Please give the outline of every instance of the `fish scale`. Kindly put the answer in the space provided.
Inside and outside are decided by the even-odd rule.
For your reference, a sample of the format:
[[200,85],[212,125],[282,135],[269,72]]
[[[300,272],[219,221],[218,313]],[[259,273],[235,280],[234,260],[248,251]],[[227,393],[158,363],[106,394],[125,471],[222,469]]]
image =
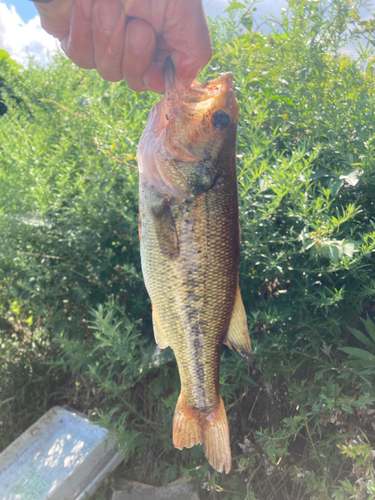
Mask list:
[[[194,397],[194,393],[203,391],[206,410],[217,407],[219,397],[217,380],[218,374],[219,353],[217,338],[219,334],[221,344],[227,334],[231,313],[233,308],[237,283],[238,249],[238,215],[236,207],[237,193],[230,194],[229,186],[234,184],[229,179],[223,179],[221,186],[216,190],[201,194],[192,202],[188,203],[191,219],[186,219],[186,202],[172,209],[181,249],[178,260],[171,260],[164,256],[160,249],[151,210],[147,203],[147,197],[142,196],[140,200],[142,255],[142,262],[147,290],[152,298],[153,306],[158,313],[163,329],[176,356],[180,372],[182,389],[189,404],[198,408],[202,407],[201,401]],[[200,345],[194,348],[195,339],[201,339]],[[217,205],[217,197],[222,198],[224,193],[224,201]],[[225,219],[221,216],[224,208],[227,215]]]

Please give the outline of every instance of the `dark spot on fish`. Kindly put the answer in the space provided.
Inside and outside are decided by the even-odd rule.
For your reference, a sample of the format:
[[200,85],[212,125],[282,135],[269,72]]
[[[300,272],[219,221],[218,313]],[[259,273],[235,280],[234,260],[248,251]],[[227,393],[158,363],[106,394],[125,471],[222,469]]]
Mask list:
[[169,120],[168,114],[165,115],[167,120]]

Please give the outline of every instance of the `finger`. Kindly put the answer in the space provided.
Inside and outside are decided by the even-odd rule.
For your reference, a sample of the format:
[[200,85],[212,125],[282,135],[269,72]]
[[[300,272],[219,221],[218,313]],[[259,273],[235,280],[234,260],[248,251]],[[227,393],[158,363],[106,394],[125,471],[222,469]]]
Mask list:
[[59,39],[60,41],[68,35],[70,30],[70,15],[74,0],[60,0],[59,2],[47,3],[33,3],[39,12],[42,28],[48,33]]
[[141,19],[133,19],[126,25],[125,44],[124,54],[122,64],[122,74],[124,79],[132,90],[140,92],[148,89],[144,83],[143,76],[146,71],[152,64],[152,60],[155,50],[156,42],[156,38],[154,30],[148,22]]
[[120,81],[122,78],[121,65],[123,53],[125,34],[125,14],[118,0],[96,0],[93,7],[92,16],[92,27],[93,37],[95,66],[100,75],[105,79],[109,81]]
[[94,0],[76,0],[71,13],[71,17],[70,34],[62,40],[61,47],[67,55],[74,63],[83,68],[88,69],[95,68],[94,51],[93,37],[91,24],[92,16],[92,11]]
[[144,83],[148,89],[154,92],[162,94],[165,92],[165,87],[163,71],[164,63],[167,57],[171,54],[173,50],[160,34],[156,39],[156,43],[155,52],[153,59],[154,63],[147,70],[143,76]]
[[[174,50],[171,55],[176,71],[176,76],[183,84],[188,85],[194,80],[200,71],[210,60],[212,56],[212,46],[208,27],[202,4],[202,0],[175,0],[175,2],[169,2],[165,18],[165,23],[163,33],[164,38]],[[174,5],[179,2],[178,8]]]
[[150,90],[156,93],[164,94],[165,90],[165,85],[164,80],[163,69],[164,63],[155,63],[146,70],[143,76],[143,82],[146,87]]

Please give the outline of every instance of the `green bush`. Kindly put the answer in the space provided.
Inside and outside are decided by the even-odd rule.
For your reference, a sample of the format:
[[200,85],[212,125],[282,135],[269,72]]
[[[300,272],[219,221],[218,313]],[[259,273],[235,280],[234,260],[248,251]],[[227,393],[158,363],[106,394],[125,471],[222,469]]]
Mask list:
[[[248,366],[226,349],[222,357],[221,390],[226,403],[231,431],[233,471],[227,478],[212,472],[201,449],[175,451],[171,439],[172,416],[179,389],[176,365],[170,352],[157,353],[152,337],[150,306],[141,278],[138,238],[136,147],[150,108],[158,96],[132,93],[124,83],[114,84],[102,81],[96,73],[78,69],[61,55],[46,69],[33,64],[24,72],[6,72],[2,95],[8,111],[0,118],[0,316],[1,398],[2,447],[54,403],[77,407],[111,429],[127,452],[127,474],[147,482],[166,483],[184,472],[196,478],[202,497],[262,499],[324,499],[375,498],[372,461],[375,391],[374,345],[375,243],[375,92],[372,43],[373,21],[360,18],[358,9],[364,2],[344,0],[292,0],[280,19],[266,21],[264,33],[254,21],[254,4],[233,2],[225,19],[210,23],[216,55],[200,77],[207,79],[232,70],[241,109],[237,153],[242,237],[240,283],[251,331],[255,364]],[[343,48],[361,35],[371,39],[353,59]]]
[[4,50],[0,48],[0,117],[7,112],[7,107],[3,99],[2,93],[7,93],[9,98],[12,98],[18,105],[20,102],[20,97],[16,96],[10,84],[8,79],[10,74],[16,75],[23,70],[20,65],[10,58],[10,55]]

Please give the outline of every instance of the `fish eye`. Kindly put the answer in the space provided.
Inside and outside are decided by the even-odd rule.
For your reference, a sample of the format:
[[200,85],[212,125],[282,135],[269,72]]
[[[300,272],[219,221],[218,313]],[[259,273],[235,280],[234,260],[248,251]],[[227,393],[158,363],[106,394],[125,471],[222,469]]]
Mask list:
[[212,125],[214,129],[219,131],[224,129],[229,125],[230,119],[229,115],[224,111],[222,110],[218,110],[212,115],[211,120]]

